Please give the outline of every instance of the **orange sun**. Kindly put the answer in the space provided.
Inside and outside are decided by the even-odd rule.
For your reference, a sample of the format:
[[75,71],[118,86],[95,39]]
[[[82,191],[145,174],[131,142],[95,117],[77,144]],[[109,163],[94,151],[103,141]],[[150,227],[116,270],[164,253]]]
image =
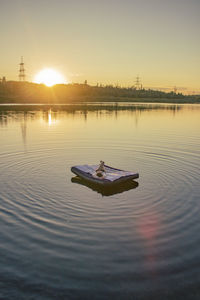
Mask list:
[[53,69],[52,69],[47,68],[42,70],[38,73],[37,73],[34,79],[34,82],[40,84],[40,83],[44,84],[49,87],[54,85],[57,84],[63,84],[67,83],[65,79],[60,73]]

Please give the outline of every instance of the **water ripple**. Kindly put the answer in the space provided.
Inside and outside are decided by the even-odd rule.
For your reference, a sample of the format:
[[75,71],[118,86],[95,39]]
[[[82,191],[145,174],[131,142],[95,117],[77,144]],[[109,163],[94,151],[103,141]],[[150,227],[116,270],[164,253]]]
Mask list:
[[[137,130],[125,132],[119,136],[112,130],[99,140],[96,131],[85,125],[84,130],[79,123],[74,125],[73,135],[65,138],[66,123],[56,129],[54,135],[49,128],[44,128],[39,138],[27,144],[26,148],[16,146],[15,142],[9,143],[8,152],[5,145],[0,154],[0,164],[1,172],[0,191],[1,233],[0,258],[1,268],[0,275],[5,285],[10,283],[16,296],[22,283],[22,299],[31,293],[37,298],[38,293],[50,299],[53,293],[78,298],[81,294],[85,299],[91,292],[92,298],[102,298],[112,294],[129,299],[134,295],[140,298],[159,296],[166,287],[170,288],[170,295],[175,296],[180,294],[179,290],[184,286],[199,286],[199,264],[200,258],[198,248],[200,241],[199,233],[200,229],[199,215],[200,211],[199,198],[200,191],[199,184],[200,167],[199,163],[200,151],[200,138],[195,133],[185,136],[176,131],[169,130],[164,137],[162,130],[149,131],[150,134],[142,138],[137,134]],[[117,167],[140,172],[139,187],[106,197],[85,186],[78,185],[71,182],[70,166],[79,163],[94,163],[97,156]],[[111,119],[107,114],[104,121],[109,129]],[[120,132],[123,125],[119,120],[115,124]],[[180,282],[177,286],[173,282]],[[75,118],[73,122],[80,121]]]

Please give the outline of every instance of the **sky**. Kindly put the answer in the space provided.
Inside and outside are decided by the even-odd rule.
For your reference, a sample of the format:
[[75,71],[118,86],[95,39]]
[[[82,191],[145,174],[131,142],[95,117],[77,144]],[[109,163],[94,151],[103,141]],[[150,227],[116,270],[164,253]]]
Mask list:
[[95,0],[0,0],[0,77],[6,76],[7,80],[18,80],[18,72],[20,59],[23,55],[26,72],[27,81],[33,81],[35,75],[43,68],[52,68],[62,73],[68,82],[74,82],[83,83],[86,79],[92,86],[97,83],[130,86],[135,84],[136,76],[141,77],[141,82],[145,88],[170,89],[176,86],[179,91],[185,93],[200,93],[200,0]]

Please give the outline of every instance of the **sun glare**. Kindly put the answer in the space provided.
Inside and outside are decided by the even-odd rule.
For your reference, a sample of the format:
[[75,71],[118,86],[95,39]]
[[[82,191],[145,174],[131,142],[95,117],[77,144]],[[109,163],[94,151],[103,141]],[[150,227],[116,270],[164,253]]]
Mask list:
[[66,81],[64,77],[58,72],[56,70],[50,69],[42,69],[35,77],[33,82],[41,84],[40,83],[44,84],[49,87],[55,85],[55,84],[59,84],[66,83]]

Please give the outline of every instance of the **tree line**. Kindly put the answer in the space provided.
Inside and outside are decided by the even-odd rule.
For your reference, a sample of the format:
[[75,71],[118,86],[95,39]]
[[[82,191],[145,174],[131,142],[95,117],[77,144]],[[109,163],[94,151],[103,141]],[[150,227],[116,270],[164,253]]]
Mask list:
[[98,101],[131,102],[129,101],[138,102],[143,102],[141,101],[152,102],[191,103],[200,101],[200,96],[187,96],[180,93],[170,92],[169,93],[148,89],[137,89],[134,87],[123,87],[108,85],[103,86],[101,85],[91,86],[86,83],[82,84],[75,83],[71,84],[58,84],[49,88],[43,84],[38,84],[30,82],[7,81],[7,82],[0,82],[0,103],[5,103],[69,103],[89,101]]

